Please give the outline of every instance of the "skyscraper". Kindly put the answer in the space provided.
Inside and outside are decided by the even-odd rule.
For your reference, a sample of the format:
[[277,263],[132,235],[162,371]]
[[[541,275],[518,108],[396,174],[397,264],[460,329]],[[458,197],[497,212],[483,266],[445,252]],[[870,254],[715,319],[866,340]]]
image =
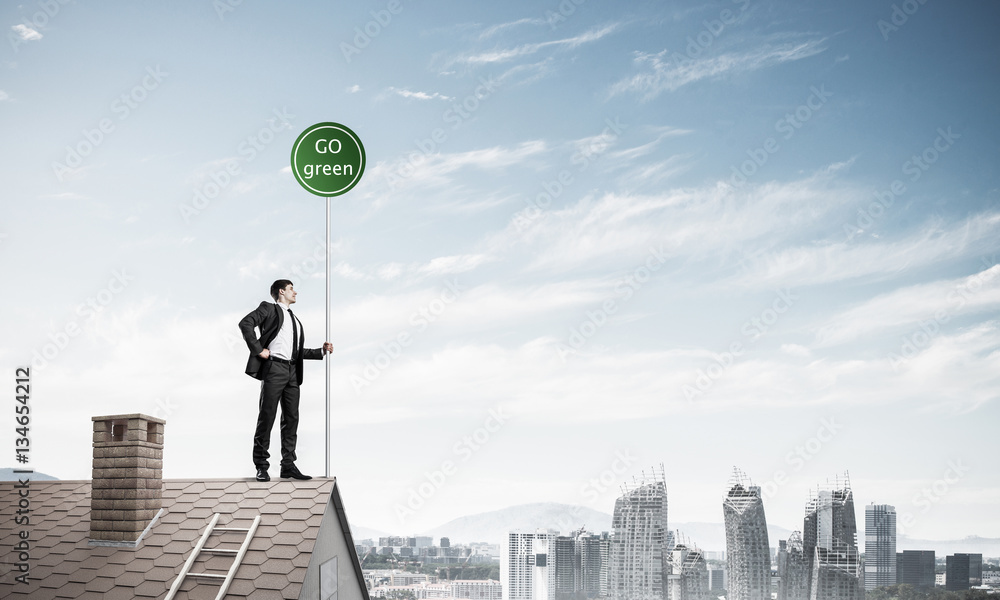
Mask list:
[[933,588],[935,584],[935,574],[936,566],[934,550],[906,550],[897,554],[897,583],[910,585],[921,588]]
[[846,472],[843,479],[837,477],[834,482],[818,488],[811,496],[807,504],[803,532],[803,550],[809,564],[810,600],[863,600],[864,593],[861,581],[860,558],[857,545],[857,531],[853,495]]
[[808,600],[810,594],[809,583],[809,566],[807,558],[804,554],[802,538],[800,531],[794,531],[787,540],[780,540],[777,558],[777,572],[779,580],[777,600]]
[[896,567],[896,516],[895,507],[888,505],[877,505],[873,503],[867,506],[865,512],[865,547],[864,584],[866,592],[881,587],[895,585],[897,580]]
[[632,486],[623,485],[623,495],[616,500],[613,518],[614,536],[612,540],[609,575],[609,594],[613,600],[665,600],[664,575],[665,563],[669,549],[667,523],[667,491],[661,465],[660,471],[645,475]]
[[580,559],[579,590],[585,598],[595,598],[602,595],[601,586],[602,572],[606,583],[607,563],[607,544],[603,543],[608,537],[606,531],[602,536],[591,533],[582,534],[577,539],[577,548]]
[[554,543],[555,595],[555,600],[575,600],[578,592],[581,588],[580,581],[581,569],[579,549],[577,545],[577,536],[582,532],[575,532],[568,536],[556,536]]
[[744,473],[734,468],[731,485],[723,504],[726,538],[726,554],[729,598],[733,600],[770,600],[770,553],[765,515],[759,486],[753,486]]
[[501,579],[503,583],[503,600],[555,600],[555,575],[556,571],[552,557],[558,532],[540,529],[534,532],[509,532],[508,537],[508,546],[501,561]]

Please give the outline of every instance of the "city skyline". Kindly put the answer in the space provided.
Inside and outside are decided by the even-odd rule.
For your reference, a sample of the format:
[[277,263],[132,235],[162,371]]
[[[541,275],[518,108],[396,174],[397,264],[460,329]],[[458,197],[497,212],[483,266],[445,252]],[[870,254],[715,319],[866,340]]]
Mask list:
[[[850,470],[857,505],[895,505],[899,534],[919,539],[1000,538],[1000,484],[990,459],[1000,447],[994,428],[1000,416],[1000,179],[997,167],[1000,8],[995,2],[921,3],[857,0],[826,4],[771,0],[722,0],[688,5],[652,2],[398,2],[260,4],[226,0],[99,4],[30,1],[0,6],[0,170],[4,183],[0,262],[14,292],[0,301],[9,335],[0,352],[4,372],[31,365],[31,467],[64,480],[91,478],[86,425],[94,415],[143,413],[166,421],[163,472],[166,480],[252,477],[251,447],[260,383],[244,374],[248,350],[235,325],[279,277],[293,280],[308,349],[324,342],[324,201],[304,191],[290,171],[290,150],[298,134],[316,122],[343,122],[364,141],[368,166],[358,186],[332,202],[331,354],[332,469],[354,522],[380,530],[424,530],[453,519],[532,501],[557,502],[609,512],[622,484],[662,461],[675,520],[719,523],[719,485],[736,463],[758,484],[770,522],[795,530],[809,489],[832,474]],[[302,389],[297,466],[314,477],[325,470],[324,366],[309,360]],[[0,467],[15,467],[15,430],[0,428]]]
[[[764,499],[761,494],[760,486],[754,486],[749,476],[734,466],[730,480],[729,494],[732,494],[734,477],[741,492],[755,498],[757,509],[762,513],[766,512],[764,508]],[[559,518],[538,526],[565,534],[571,533],[578,526],[573,524],[572,518],[581,516],[572,509],[577,508],[571,505],[564,505],[569,512],[560,513]],[[622,497],[627,496],[626,491],[641,488],[648,484],[642,483],[658,476],[658,467],[646,467],[641,474],[630,481],[622,481],[620,489],[623,495],[616,500],[614,505],[618,505]],[[808,505],[815,501],[816,489],[838,483],[841,477],[848,477],[849,473],[845,472],[839,475],[835,474],[821,482],[814,482],[804,490],[802,500]],[[794,519],[802,517],[783,514],[778,517],[783,522],[777,526],[787,530],[791,534],[798,534],[799,545],[801,542],[801,523],[795,523]],[[883,509],[892,511],[891,525],[886,530],[891,528],[893,541],[892,548],[896,548],[894,541],[899,537],[907,538],[896,534],[894,507],[888,504],[875,505],[873,502],[865,507],[864,521],[867,527],[869,520],[869,509],[873,506],[883,507]],[[697,522],[699,523],[720,525],[723,532],[726,527],[725,515],[731,510],[725,506],[734,505],[727,496],[724,508],[723,518],[713,521]],[[602,529],[607,532],[614,531],[614,510],[604,513],[608,518],[609,527]],[[533,506],[549,504],[560,505],[559,503],[535,503],[515,505],[506,508],[515,508],[519,506]],[[773,538],[768,545],[772,550],[777,550],[779,546],[779,540]],[[960,536],[956,535],[939,541],[955,542],[966,536]],[[452,521],[470,518],[478,515],[461,515],[455,517]],[[747,511],[746,498],[742,498],[742,509]],[[447,523],[442,523],[431,529],[439,529],[447,526]],[[671,526],[668,530],[668,535],[673,536],[675,529]],[[670,489],[669,482],[663,481],[665,491]],[[681,523],[688,523],[692,521],[682,518]],[[787,521],[792,521],[790,526],[785,525]],[[601,529],[590,529],[599,533]],[[681,529],[677,529],[681,533],[688,533]],[[533,529],[520,527],[517,529]],[[596,512],[602,512],[599,507]],[[697,543],[697,538],[691,541]],[[895,570],[895,563],[891,569]],[[852,488],[851,495],[855,494]],[[768,536],[765,530],[764,537]],[[715,550],[725,549],[722,547]],[[867,534],[865,540],[867,544]],[[474,540],[464,540],[470,542]]]

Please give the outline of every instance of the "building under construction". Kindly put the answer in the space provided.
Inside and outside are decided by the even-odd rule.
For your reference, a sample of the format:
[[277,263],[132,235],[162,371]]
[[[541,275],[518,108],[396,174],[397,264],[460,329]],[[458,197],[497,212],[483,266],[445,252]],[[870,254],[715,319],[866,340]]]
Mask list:
[[614,535],[612,539],[608,588],[612,600],[666,600],[664,573],[672,536],[668,535],[667,516],[667,491],[662,467],[634,480],[632,485],[626,484],[622,487],[623,495],[616,500],[613,517]]
[[861,563],[858,550],[856,521],[853,496],[847,473],[811,493],[806,508],[803,533],[803,551],[809,562],[809,578],[810,600],[863,600],[864,596],[861,572]]
[[787,540],[780,540],[777,556],[778,592],[777,600],[808,600],[810,594],[809,581],[809,563],[804,553],[801,532],[795,530]]
[[709,600],[709,582],[707,566],[701,550],[683,538],[679,532],[676,538],[681,541],[668,553],[666,566],[667,594],[668,600]]
[[726,552],[728,583],[728,599],[733,600],[770,600],[770,553],[765,515],[759,486],[754,486],[744,473],[735,468],[729,489],[723,504],[726,535]]

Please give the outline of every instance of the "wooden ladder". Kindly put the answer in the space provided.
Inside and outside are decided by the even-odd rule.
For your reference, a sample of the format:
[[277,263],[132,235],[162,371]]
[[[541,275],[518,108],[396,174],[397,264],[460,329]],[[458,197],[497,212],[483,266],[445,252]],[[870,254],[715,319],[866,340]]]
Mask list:
[[[221,587],[215,600],[223,600],[249,546],[261,519],[260,514],[255,517],[249,528],[215,527],[221,515],[221,513],[215,513],[167,594],[164,600],[172,600],[186,577],[191,577],[222,580]],[[201,552],[210,554],[229,555],[235,555],[234,561],[225,575],[214,573],[197,573],[189,572]],[[239,549],[213,548],[203,548],[212,534],[218,532],[245,532],[246,536]]]

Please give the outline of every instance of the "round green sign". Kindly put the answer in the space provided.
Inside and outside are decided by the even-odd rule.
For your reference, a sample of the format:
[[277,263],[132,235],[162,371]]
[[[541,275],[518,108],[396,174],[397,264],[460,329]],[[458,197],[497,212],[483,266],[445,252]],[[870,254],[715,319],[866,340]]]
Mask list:
[[313,125],[300,134],[292,148],[291,159],[291,167],[296,179],[305,189],[314,194],[327,197],[340,195],[347,192],[357,184],[363,173],[365,166],[365,151],[360,139],[351,129],[338,123],[328,122]]

